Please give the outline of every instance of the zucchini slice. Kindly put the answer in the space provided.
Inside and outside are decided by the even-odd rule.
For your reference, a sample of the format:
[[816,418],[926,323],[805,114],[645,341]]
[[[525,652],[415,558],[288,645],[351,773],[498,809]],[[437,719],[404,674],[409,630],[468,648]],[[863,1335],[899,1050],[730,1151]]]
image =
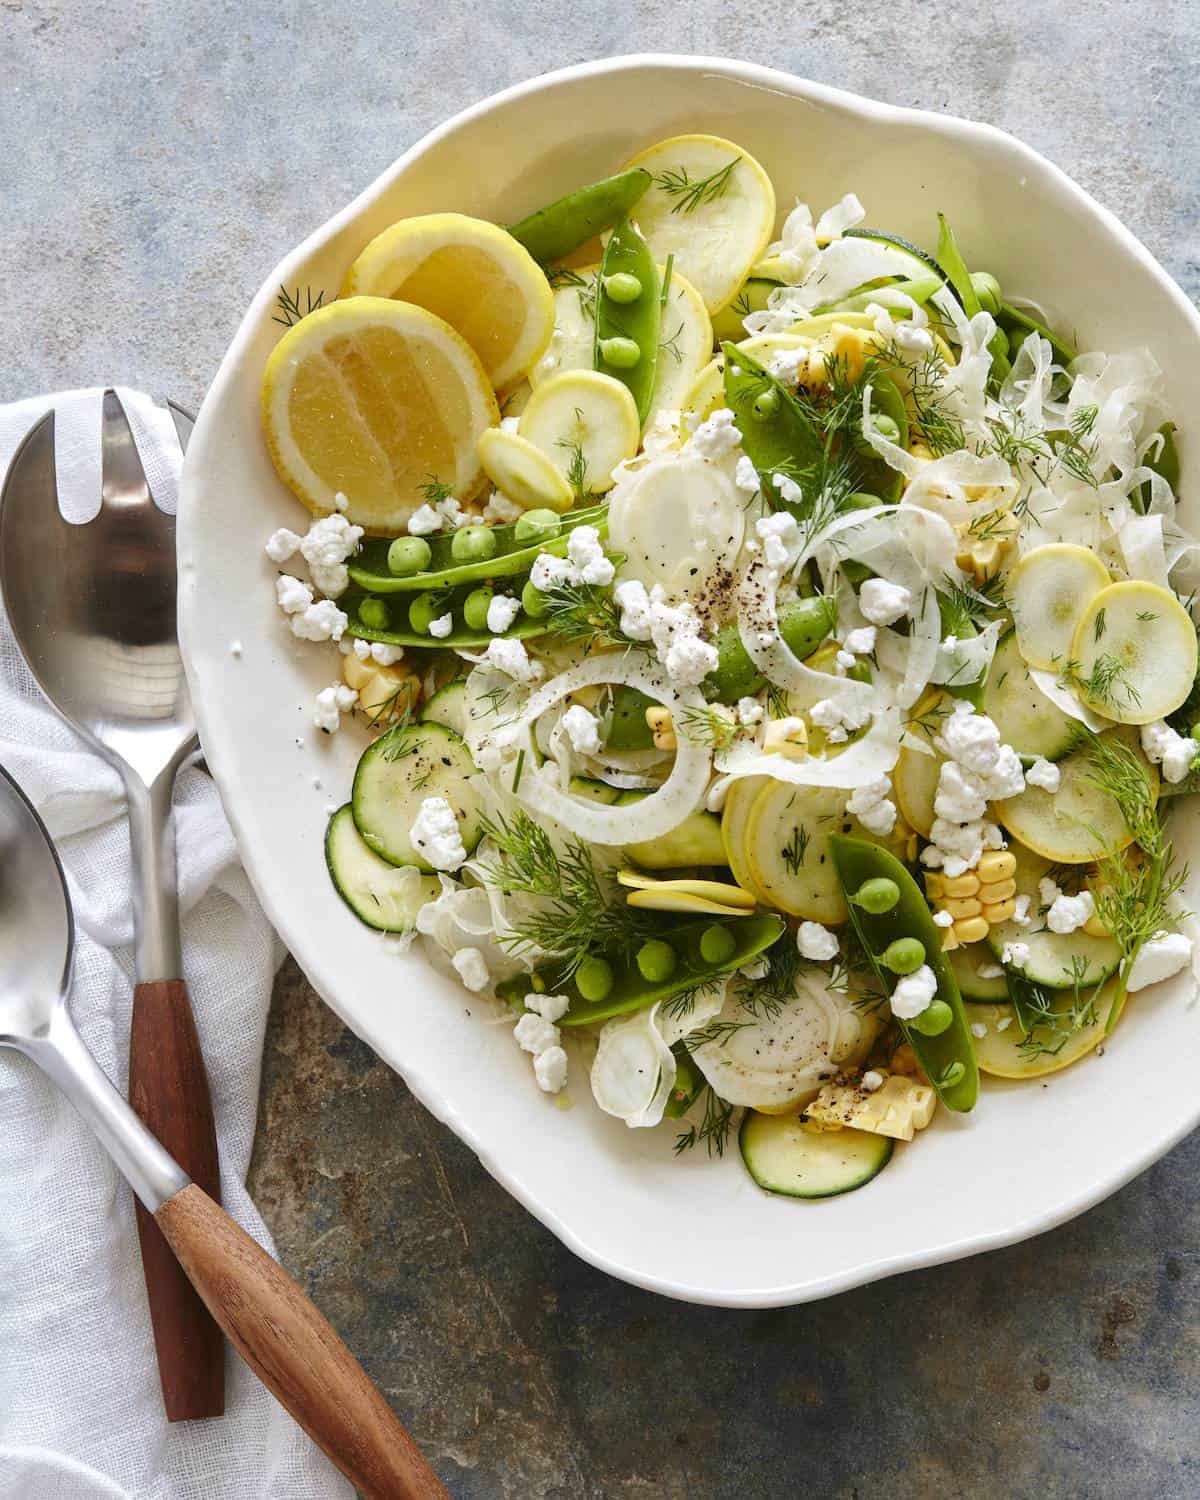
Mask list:
[[326,861],[333,884],[342,898],[359,919],[376,930],[392,933],[407,933],[412,930],[420,907],[438,896],[440,887],[437,877],[420,873],[412,864],[398,867],[383,860],[366,844],[356,828],[350,804],[345,804],[334,813],[328,824],[325,842]]
[[996,967],[998,960],[997,955],[985,941],[950,950],[948,960],[964,1001],[976,1003],[998,1003],[1008,1000],[1008,982],[1003,975],[985,978],[978,972],[982,968]]
[[[725,866],[726,860],[720,817],[700,807],[692,812],[675,827],[656,839],[624,845],[625,853],[639,866],[648,870],[673,869],[690,866]],[[627,790],[618,799],[623,806],[640,800],[650,793],[640,790]]]
[[747,825],[756,797],[768,785],[767,777],[747,777],[734,782],[727,792],[721,816],[721,829],[725,858],[736,883],[766,905],[768,898],[755,880],[747,855]]
[[747,1110],[739,1132],[739,1147],[746,1169],[757,1184],[768,1192],[799,1199],[823,1199],[855,1190],[872,1180],[891,1159],[894,1144],[891,1138],[851,1128],[834,1131],[820,1131],[806,1125],[794,1116],[766,1115]]
[[446,684],[429,698],[421,714],[421,722],[443,725],[461,737],[464,733],[467,720],[467,693],[465,679],[459,678]]
[[1094,595],[1079,620],[1071,649],[1083,700],[1100,713],[1124,723],[1142,725],[1166,717],[1180,707],[1188,697],[1197,671],[1197,631],[1187,610],[1169,589],[1137,579],[1111,584]]
[[1002,742],[1009,744],[1024,758],[1041,757],[1049,761],[1058,761],[1078,744],[1082,727],[1048,698],[1033,679],[1018,646],[1016,632],[1011,629],[1000,639],[983,687],[982,709],[998,726]]
[[1007,597],[1021,654],[1029,665],[1046,670],[1062,670],[1070,660],[1077,627],[1092,598],[1113,581],[1097,554],[1082,546],[1056,542],[1028,551],[1007,576]]
[[[1133,840],[1116,800],[1093,784],[1094,770],[1092,754],[1086,746],[1060,760],[1060,788],[1054,795],[1039,787],[1029,786],[1018,796],[993,804],[995,815],[1015,839],[1052,862],[1067,864],[1089,863],[1128,846]],[[1141,754],[1136,729],[1115,729],[1104,735],[1121,735],[1138,758],[1151,786],[1154,797],[1158,794],[1158,775]]]
[[463,843],[469,855],[481,838],[480,803],[472,779],[477,772],[461,737],[440,723],[401,724],[372,743],[360,758],[354,780],[351,799],[354,823],[369,848],[392,865],[413,865],[425,872],[433,871],[411,842],[410,831],[426,798],[445,797],[456,814]]
[[[1007,944],[1021,943],[1028,947],[1030,955],[1019,971],[1024,978],[1046,989],[1072,990],[1077,982],[1084,988],[1100,984],[1115,973],[1120,961],[1120,951],[1113,938],[1092,936],[1082,931],[1062,935],[1046,929],[1031,932],[1029,927],[1007,922],[990,928],[985,942],[995,961],[1001,958]],[[1017,893],[1031,897],[1031,910],[1036,915],[1041,909],[1038,887],[1041,879],[1054,871],[1051,863],[1015,842],[1010,850],[1018,864],[1014,877]],[[981,997],[1000,999],[1004,996]]]
[[854,821],[844,812],[850,793],[838,788],[804,787],[769,779],[750,810],[745,832],[745,858],[755,884],[765,895],[767,905],[802,918],[828,925],[844,922],[848,914],[842,886],[830,854],[829,836],[854,831]]

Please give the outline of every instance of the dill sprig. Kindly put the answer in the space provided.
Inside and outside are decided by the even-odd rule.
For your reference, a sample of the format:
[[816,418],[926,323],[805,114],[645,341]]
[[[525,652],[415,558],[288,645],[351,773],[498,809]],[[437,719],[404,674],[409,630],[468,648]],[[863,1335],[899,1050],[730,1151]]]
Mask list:
[[710,704],[700,707],[686,706],[674,721],[674,727],[679,734],[690,742],[705,745],[716,751],[725,751],[733,745],[739,731],[739,726],[735,720]]
[[444,483],[435,475],[431,474],[418,488],[427,504],[434,508],[448,500],[454,498],[452,487]]
[[736,1107],[722,1098],[706,1085],[704,1092],[704,1114],[699,1126],[694,1125],[676,1137],[674,1148],[677,1155],[703,1142],[710,1156],[723,1157],[728,1140]]
[[562,979],[570,976],[591,952],[618,953],[629,958],[646,938],[655,935],[660,925],[653,914],[628,905],[613,873],[599,871],[585,842],[570,837],[559,848],[546,830],[521,810],[510,817],[482,818],[482,832],[495,845],[496,857],[482,866],[484,884],[505,894],[537,897],[537,908],[516,917],[499,941],[515,953],[534,948],[553,954],[560,961]]
[[633,643],[620,630],[620,610],[610,590],[602,586],[562,581],[543,594],[546,630],[566,641],[585,641],[597,647],[629,646]]
[[785,934],[766,952],[767,972],[758,979],[740,979],[737,995],[739,1006],[749,1015],[768,1020],[774,1019],[786,1002],[794,997],[796,980],[803,963],[795,943]]
[[1080,663],[1072,658],[1066,662],[1060,674],[1063,682],[1077,692],[1082,699],[1117,710],[1141,704],[1140,692],[1129,678],[1128,669],[1118,658],[1103,651],[1096,656],[1089,672],[1084,674]]
[[682,1039],[684,1046],[690,1053],[705,1045],[725,1046],[739,1032],[754,1024],[752,1020],[734,1021],[718,1017],[691,1032]]
[[995,614],[1002,606],[1002,601],[990,596],[992,590],[999,586],[999,575],[982,591],[959,583],[946,576],[937,587],[940,614],[944,634],[970,638],[982,624],[988,623],[986,617]]
[[[1112,1032],[1124,1007],[1131,969],[1144,944],[1175,921],[1172,905],[1187,880],[1187,869],[1177,869],[1173,847],[1165,835],[1164,814],[1158,807],[1153,786],[1136,752],[1121,739],[1088,735],[1090,766],[1087,782],[1116,802],[1135,844],[1134,852],[1108,846],[1099,867],[1100,878],[1093,892],[1096,911],[1122,953],[1117,987],[1106,1023],[1106,1032]],[[1103,847],[1103,841],[1093,829],[1093,835]]]
[[690,213],[702,205],[714,201],[727,191],[734,170],[742,159],[740,154],[704,178],[693,179],[685,166],[666,170],[654,177],[655,184],[668,196],[677,200],[672,207],[672,213]]
[[1022,413],[1014,409],[1007,409],[1006,420],[988,419],[990,438],[976,444],[975,451],[981,456],[994,453],[1015,468],[1024,465],[1041,484],[1047,484],[1055,469],[1063,469],[1082,483],[1095,488],[1098,482],[1092,468],[1098,446],[1093,436],[1099,408],[1088,405],[1076,413],[1068,428],[1047,432],[1032,429]]
[[597,275],[585,276],[572,268],[557,266],[546,272],[551,288],[570,287],[575,289],[579,303],[581,317],[586,321],[594,320],[596,308]]
[[679,344],[679,340],[684,330],[684,325],[681,321],[674,334],[667,338],[661,339],[658,346],[660,351],[671,355],[677,363],[682,363],[683,356]]
[[[582,443],[578,438],[563,438],[557,440],[557,446],[565,450],[569,455],[566,477],[578,503],[583,500],[587,492],[588,466]],[[577,423],[581,429],[583,425],[583,412],[577,406],[574,410]]]
[[281,285],[276,301],[279,308],[279,314],[275,315],[272,320],[284,327],[291,327],[313,312],[322,307],[324,299],[324,290],[319,290],[314,297],[311,286],[303,288],[303,305],[301,305],[301,287],[297,286],[294,293]]
[[1082,955],[1076,954],[1071,957],[1072,982],[1069,1001],[1064,1001],[1064,990],[1048,990],[1010,971],[1008,982],[1015,1018],[1022,1034],[1017,1050],[1025,1060],[1031,1062],[1043,1057],[1058,1055],[1073,1034],[1096,1021],[1095,1001],[1100,986],[1085,987],[1083,982],[1088,968],[1088,960]]

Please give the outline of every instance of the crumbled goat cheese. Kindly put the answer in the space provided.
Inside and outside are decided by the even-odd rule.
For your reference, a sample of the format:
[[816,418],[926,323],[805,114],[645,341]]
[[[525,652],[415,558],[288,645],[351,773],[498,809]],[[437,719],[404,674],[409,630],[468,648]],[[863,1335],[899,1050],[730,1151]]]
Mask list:
[[290,559],[300,547],[301,539],[298,534],[287,528],[280,528],[268,538],[264,550],[270,560],[280,564]]
[[738,721],[742,726],[749,728],[761,723],[764,718],[764,706],[754,697],[747,696],[739,699],[736,706],[736,713]]
[[1015,796],[1024,790],[1025,782],[1020,760],[1011,746],[1001,744],[999,730],[990,718],[974,711],[972,704],[959,700],[934,744],[946,758],[940,770],[935,799],[935,817],[929,844],[920,857],[927,866],[943,868],[952,878],[976,866],[985,848],[1003,848],[1003,837],[998,827],[984,818],[988,802]]
[[937,990],[937,979],[929,965],[923,965],[912,974],[900,979],[891,993],[890,1002],[892,1013],[902,1019],[912,1019],[924,1012],[933,1000]]
[[839,944],[837,936],[822,925],[813,921],[802,921],[797,932],[797,948],[803,958],[813,961],[827,961],[837,957],[839,950]]
[[1031,897],[1023,892],[1015,897],[1013,922],[1021,926],[1027,926],[1030,922]]
[[871,1093],[878,1091],[884,1084],[884,1074],[871,1068],[862,1074],[861,1085],[864,1091]]
[[952,878],[965,873],[976,866],[985,849],[998,849],[1004,847],[1003,836],[998,826],[985,820],[963,824],[953,823],[943,818],[935,818],[930,834],[930,845],[921,852],[921,862],[931,868],[940,868]]
[[446,797],[435,796],[424,799],[409,832],[410,841],[427,863],[437,870],[454,871],[461,867],[467,857],[456,815]]
[[938,910],[933,913],[933,921],[936,926],[943,928],[948,928],[953,925],[954,918],[950,912],[943,910]]
[[996,1031],[1003,1032],[1012,1024],[1013,1016],[1004,1016],[996,1022]]
[[822,699],[812,705],[808,712],[812,725],[824,731],[827,742],[833,744],[845,742],[850,734],[865,726],[870,716],[870,710],[858,708],[848,703],[841,704],[829,699]]
[[481,952],[473,947],[467,947],[459,950],[451,957],[451,963],[466,988],[473,992],[479,992],[487,988],[490,982],[490,976],[486,962]]
[[887,836],[893,831],[897,818],[897,808],[890,798],[891,782],[886,774],[853,790],[845,808],[866,830],[879,836]]
[[520,612],[520,601],[510,596],[496,594],[489,603],[486,618],[487,629],[494,634],[501,634],[510,627]]
[[972,1022],[970,1028],[971,1034],[976,1038],[981,1039],[987,1035],[987,1027],[985,1023],[979,1022]]
[[339,491],[334,494],[333,499],[334,509],[340,512],[346,512],[349,508],[349,501],[347,496],[343,493]]
[[977,970],[978,978],[986,980],[990,980],[1002,978],[1004,971],[1001,965],[991,963],[980,965]]
[[313,722],[316,727],[329,733],[337,732],[340,727],[341,714],[352,710],[357,701],[357,693],[343,683],[336,683],[322,690],[316,695]]
[[940,768],[934,804],[935,816],[954,823],[968,823],[982,818],[987,810],[987,797],[980,786],[977,777],[954,761],[945,761]]
[[854,655],[869,655],[874,652],[876,646],[877,626],[867,626],[854,629],[848,632],[842,644],[845,650]]
[[799,506],[803,504],[805,498],[801,487],[787,475],[777,471],[772,477],[772,482],[784,503],[791,506]]
[[1061,772],[1058,766],[1039,756],[1024,773],[1025,785],[1039,787],[1051,794],[1055,794],[1060,790]]
[[580,754],[594,755],[599,753],[601,746],[598,720],[585,706],[576,703],[564,713],[561,723],[573,749]]
[[429,625],[429,634],[435,638],[442,639],[447,637],[453,631],[453,616],[451,612],[446,613],[432,620]]
[[727,408],[718,408],[695,430],[687,446],[690,451],[706,459],[719,460],[737,448],[741,441],[741,433],[735,424],[734,412]]
[[1039,898],[1046,909],[1046,925],[1051,931],[1064,935],[1072,933],[1086,924],[1095,913],[1094,898],[1090,892],[1084,891],[1074,896],[1062,892],[1052,879],[1044,878],[1039,883]]
[[500,429],[506,432],[516,434],[519,429],[519,418],[515,416],[502,417],[500,424]]
[[863,583],[859,595],[859,609],[868,622],[877,626],[888,626],[896,622],[909,611],[912,601],[911,592],[906,588],[881,578],[870,578]]
[[561,994],[555,995],[542,994],[531,992],[524,997],[525,1009],[534,1013],[551,1023],[557,1023],[569,1008],[570,1002],[569,997]]
[[1162,720],[1141,726],[1141,746],[1148,760],[1153,764],[1160,765],[1165,779],[1168,783],[1176,784],[1186,779],[1194,761],[1200,753],[1200,745],[1189,736],[1180,735]]
[[314,521],[299,545],[299,551],[307,563],[314,583],[327,597],[337,597],[349,586],[349,575],[345,563],[354,553],[363,534],[363,528],[350,524],[343,515],[336,513]]
[[809,348],[803,345],[795,349],[778,351],[771,356],[766,367],[769,374],[779,383],[796,387],[807,367],[809,354]]
[[314,596],[310,587],[301,580],[291,575],[285,574],[278,577],[276,581],[277,601],[280,608],[285,614],[292,615],[304,612],[313,602]]
[[802,545],[802,536],[796,520],[789,512],[781,511],[757,520],[755,529],[758,538],[763,545],[763,556],[768,567],[778,570],[786,568],[791,560],[798,555]]
[[523,512],[521,507],[499,491],[493,491],[483,509],[483,521],[495,524],[508,524],[517,521]]
[[231,655],[236,658],[240,658],[243,654],[243,643],[239,640],[232,640],[229,649]]
[[371,659],[377,664],[383,666],[393,666],[403,659],[404,655],[403,647],[382,642],[371,642],[369,654]]
[[340,640],[349,622],[346,614],[331,600],[323,599],[310,605],[301,613],[292,614],[290,621],[291,630],[298,638],[313,641]]
[[1130,970],[1127,987],[1130,992],[1140,990],[1176,974],[1191,961],[1193,946],[1191,939],[1180,933],[1159,932],[1142,946]]
[[523,643],[519,640],[496,638],[489,642],[485,658],[496,668],[519,682],[532,683],[541,679],[544,671],[539,663],[531,661]]
[[552,554],[544,553],[538,556],[532,566],[530,577],[534,587],[542,592],[547,592],[566,584],[578,584],[581,580],[579,573],[572,563],[566,559]]
[[614,591],[614,599],[621,611],[620,628],[623,634],[632,640],[645,641],[650,640],[652,619],[650,600],[643,583],[637,580],[625,580],[618,584]]
[[735,483],[737,488],[748,494],[754,495],[759,491],[760,485],[758,473],[752,461],[747,456],[741,455],[737,462],[735,474]]
[[560,1038],[559,1028],[539,1015],[528,1010],[515,1025],[514,1037],[522,1049],[536,1056],[559,1044]]
[[707,811],[719,813],[723,810],[730,784],[727,777],[718,777],[710,786],[705,796],[704,803]]
[[676,687],[695,686],[716,669],[719,659],[716,648],[700,638],[701,623],[692,606],[686,602],[677,607],[667,604],[663,587],[656,584],[649,595],[638,580],[624,580],[614,589],[614,599],[621,611],[620,625],[623,634],[633,640],[653,642],[658,658]]
[[560,1046],[553,1046],[538,1054],[534,1059],[533,1068],[536,1081],[544,1092],[554,1094],[559,1093],[565,1085],[568,1074],[568,1061],[566,1051]]
[[371,643],[358,637],[344,639],[340,644],[340,649],[344,655],[354,654],[358,660],[365,662],[371,659]]
[[1003,947],[1001,958],[1004,965],[1022,970],[1029,960],[1031,951],[1028,944],[1021,942],[1007,943]]
[[957,700],[951,714],[943,723],[939,740],[939,747],[944,755],[979,775],[986,775],[995,769],[1001,748],[999,729],[987,715],[975,711],[973,705],[964,700]]
[[853,654],[840,648],[836,653],[835,660],[835,665],[837,670],[840,674],[844,674],[854,667],[856,659]]
[[409,519],[407,528],[410,535],[419,536],[425,536],[439,531],[442,527],[442,518],[432,505],[427,503],[421,506]]
[[591,526],[578,526],[571,533],[568,541],[567,554],[571,564],[578,570],[580,580],[583,584],[604,587],[613,582],[615,566],[604,554],[597,529]]

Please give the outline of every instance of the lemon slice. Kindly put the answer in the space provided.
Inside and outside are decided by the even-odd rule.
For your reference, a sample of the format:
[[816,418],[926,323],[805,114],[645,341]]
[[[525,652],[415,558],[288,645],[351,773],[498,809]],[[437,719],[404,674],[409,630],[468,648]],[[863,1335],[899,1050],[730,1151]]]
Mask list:
[[641,436],[636,405],[626,385],[600,372],[575,370],[556,375],[536,386],[519,421],[519,434],[543,452],[576,493],[601,493],[613,485],[613,468],[637,452]]
[[568,482],[542,450],[518,434],[497,428],[490,428],[481,435],[478,446],[478,456],[488,476],[502,493],[525,509],[548,508],[562,514],[571,508],[575,496]]
[[636,206],[633,217],[659,263],[673,254],[675,267],[698,291],[711,315],[731,302],[770,241],[776,210],[774,189],[760,163],[733,143],[709,134],[674,136],[647,149],[627,164],[651,171],[653,181]]
[[340,296],[372,295],[406,301],[436,314],[457,330],[476,352],[493,386],[500,390],[518,381],[545,352],[554,327],[554,299],[545,276],[523,246],[495,224],[459,214],[441,213],[400,220],[371,241],[348,270]]
[[283,335],[267,362],[262,393],[262,414],[267,445],[278,474],[311,511],[322,514],[334,509],[334,496],[341,491],[349,500],[348,519],[373,531],[396,531],[423,502],[421,487],[436,479],[464,499],[475,493],[484,477],[475,451],[480,434],[500,419],[488,378],[472,348],[445,321],[411,304],[367,296],[331,303],[301,320]]

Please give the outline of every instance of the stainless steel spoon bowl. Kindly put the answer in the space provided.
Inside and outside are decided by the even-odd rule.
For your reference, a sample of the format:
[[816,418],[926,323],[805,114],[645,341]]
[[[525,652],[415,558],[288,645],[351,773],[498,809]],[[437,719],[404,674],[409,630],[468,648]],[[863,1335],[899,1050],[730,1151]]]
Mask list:
[[97,1064],[70,1019],[68,1001],[74,942],[73,918],[57,853],[39,817],[9,774],[0,767],[0,1046],[22,1051],[60,1087],[101,1142],[156,1222],[226,1336],[264,1383],[365,1495],[385,1500],[449,1500],[444,1488],[336,1333],[291,1279],[179,1166],[126,1103]]

